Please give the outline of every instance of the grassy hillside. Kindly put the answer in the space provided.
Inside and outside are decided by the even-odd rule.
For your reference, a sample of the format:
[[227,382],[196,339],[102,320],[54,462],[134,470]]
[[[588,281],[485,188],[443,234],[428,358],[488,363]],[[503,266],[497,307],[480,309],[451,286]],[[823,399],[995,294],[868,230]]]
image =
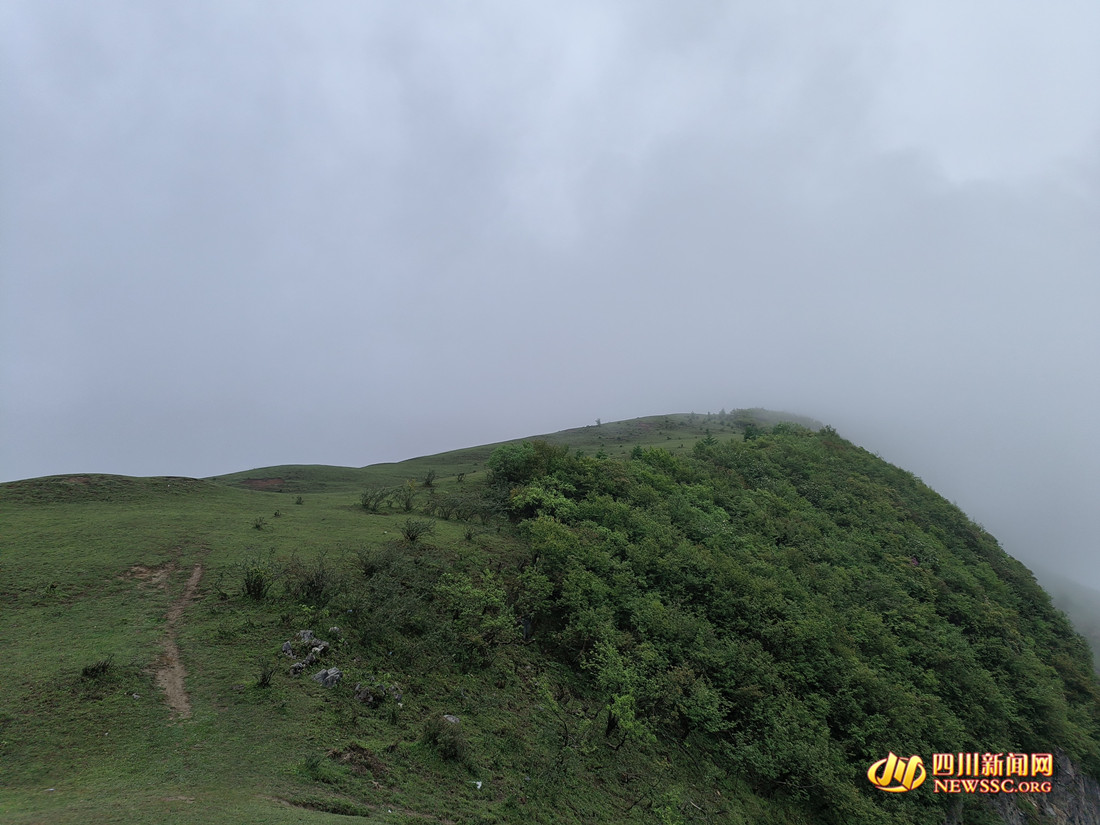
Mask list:
[[[925,791],[883,795],[866,780],[867,765],[888,753],[1062,749],[1093,774],[1100,772],[1100,693],[1085,645],[1023,567],[1003,553],[991,537],[915,478],[836,436],[743,410],[732,414],[662,416],[581,428],[527,443],[512,442],[367,468],[273,467],[213,479],[57,477],[0,485],[0,620],[8,677],[0,681],[0,818],[4,822],[348,822],[550,822],[939,823],[948,800]],[[307,628],[330,645],[300,676],[289,671],[313,646],[297,638]],[[310,676],[334,666],[344,674],[335,687],[323,687]],[[977,806],[966,822],[989,821]]]

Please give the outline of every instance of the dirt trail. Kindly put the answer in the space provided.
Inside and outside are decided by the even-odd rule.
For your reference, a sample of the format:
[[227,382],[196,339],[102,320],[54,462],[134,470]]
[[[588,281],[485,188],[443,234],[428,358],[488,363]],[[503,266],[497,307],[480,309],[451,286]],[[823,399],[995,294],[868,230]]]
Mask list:
[[186,672],[181,661],[178,647],[176,643],[176,627],[187,605],[195,597],[203,572],[202,564],[196,564],[192,572],[183,593],[172,605],[167,614],[167,634],[164,644],[164,653],[158,663],[156,673],[156,682],[165,692],[168,703],[176,716],[180,718],[189,718],[191,714],[191,703],[184,684]]

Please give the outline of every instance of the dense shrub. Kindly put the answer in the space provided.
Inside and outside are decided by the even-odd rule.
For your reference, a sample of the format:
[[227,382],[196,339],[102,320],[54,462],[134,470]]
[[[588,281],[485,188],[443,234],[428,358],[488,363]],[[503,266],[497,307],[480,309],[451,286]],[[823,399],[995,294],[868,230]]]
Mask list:
[[340,568],[328,560],[325,554],[321,553],[311,560],[303,560],[296,556],[286,565],[283,575],[286,592],[293,600],[303,604],[324,608],[335,597],[346,589],[346,575]]
[[443,759],[451,761],[461,761],[466,758],[469,747],[468,741],[461,729],[461,722],[451,722],[438,715],[434,715],[424,725],[421,736],[421,741],[436,751]]

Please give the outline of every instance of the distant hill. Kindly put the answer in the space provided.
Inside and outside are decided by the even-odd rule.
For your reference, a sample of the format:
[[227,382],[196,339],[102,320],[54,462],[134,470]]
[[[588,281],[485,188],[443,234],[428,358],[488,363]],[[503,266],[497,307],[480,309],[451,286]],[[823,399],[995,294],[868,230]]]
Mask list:
[[767,427],[780,422],[796,423],[811,429],[820,428],[821,422],[795,414],[756,409],[714,413],[684,413],[642,417],[621,421],[602,423],[410,459],[401,462],[376,464],[361,468],[315,465],[273,466],[213,477],[208,480],[262,491],[307,492],[359,491],[364,484],[393,484],[420,477],[432,468],[443,478],[452,478],[463,472],[471,481],[478,472],[485,473],[485,463],[494,450],[501,446],[535,440],[594,454],[602,449],[610,455],[622,454],[636,446],[665,448],[674,454],[689,452],[696,441],[713,431],[715,435],[739,433],[747,426]]
[[[813,420],[758,410],[638,418],[364,468],[283,465],[203,480],[92,475],[34,479],[0,485],[0,624],[8,676],[0,687],[0,820],[15,823],[347,822],[724,823],[1082,823],[1100,820],[1100,689],[1087,645],[1025,567],[1004,553],[994,538],[911,474],[890,465]],[[933,754],[1051,754],[1051,791],[1025,794],[953,793],[933,780]],[[869,778],[891,753],[928,773],[924,785],[881,790]]]
[[1054,570],[1036,569],[1036,574],[1051,594],[1055,606],[1064,611],[1071,619],[1077,631],[1088,641],[1093,653],[1093,664],[1096,671],[1100,674],[1100,655],[1096,655],[1100,648],[1100,592],[1070,579]]

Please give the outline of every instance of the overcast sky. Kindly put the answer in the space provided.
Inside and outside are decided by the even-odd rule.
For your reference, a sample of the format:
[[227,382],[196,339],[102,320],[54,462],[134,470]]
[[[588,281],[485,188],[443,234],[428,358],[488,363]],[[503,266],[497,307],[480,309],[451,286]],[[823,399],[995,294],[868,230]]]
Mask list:
[[1009,552],[1100,588],[1095,522],[1100,493],[1100,6],[1092,0],[945,2],[554,2],[187,2],[6,0],[0,13],[0,480],[75,472],[204,476],[287,462],[362,465],[639,415],[759,406],[811,415],[925,480],[997,535]]

